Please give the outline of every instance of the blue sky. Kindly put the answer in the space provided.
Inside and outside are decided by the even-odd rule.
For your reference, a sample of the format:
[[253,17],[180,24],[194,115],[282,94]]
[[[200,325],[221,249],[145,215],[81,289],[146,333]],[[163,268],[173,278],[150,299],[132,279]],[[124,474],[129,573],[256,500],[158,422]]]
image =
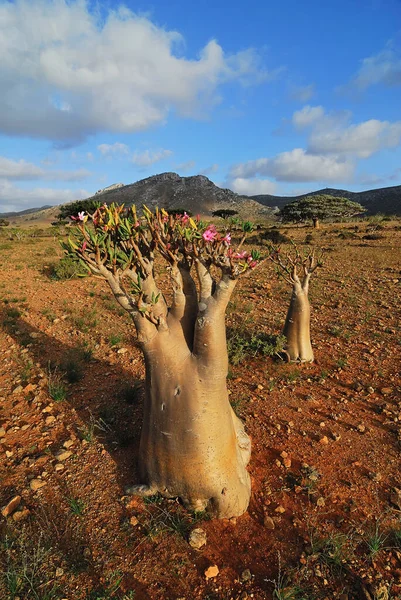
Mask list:
[[97,190],[118,182],[127,184],[166,170],[185,175],[205,174],[217,184],[240,193],[290,195],[327,187],[361,190],[401,184],[401,0],[338,0],[334,2],[283,0],[279,3],[263,0],[240,2],[222,0],[190,2],[182,0],[139,2],[39,0],[0,1],[0,212],[50,204],[59,204],[92,195]]

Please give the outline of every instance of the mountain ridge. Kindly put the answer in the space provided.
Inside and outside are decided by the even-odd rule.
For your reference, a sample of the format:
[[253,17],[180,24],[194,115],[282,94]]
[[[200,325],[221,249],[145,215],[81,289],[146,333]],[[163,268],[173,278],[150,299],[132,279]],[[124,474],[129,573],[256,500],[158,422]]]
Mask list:
[[[204,175],[198,175],[183,177],[173,172],[166,172],[151,176],[130,184],[111,184],[87,198],[108,203],[114,202],[140,205],[145,204],[153,209],[157,206],[167,209],[187,209],[194,214],[198,213],[209,216],[216,210],[227,209],[236,210],[243,217],[273,216],[275,208],[281,208],[292,201],[300,199],[310,195],[327,194],[337,196],[341,196],[360,203],[366,208],[368,214],[384,213],[401,215],[401,185],[356,192],[333,188],[326,188],[295,196],[255,195],[250,196],[240,195],[227,188],[218,187]],[[32,208],[17,212],[0,213],[0,218],[15,218],[42,213],[55,220],[58,207],[43,206],[39,208]]]

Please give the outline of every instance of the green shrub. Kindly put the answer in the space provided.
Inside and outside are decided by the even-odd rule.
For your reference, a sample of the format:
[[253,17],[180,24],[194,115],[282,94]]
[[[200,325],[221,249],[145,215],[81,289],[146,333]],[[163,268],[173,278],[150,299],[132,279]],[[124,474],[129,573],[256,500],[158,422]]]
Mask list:
[[232,365],[237,365],[244,361],[247,357],[254,357],[260,354],[266,356],[278,356],[283,350],[286,340],[284,336],[280,335],[255,334],[241,328],[239,329],[232,328],[227,331],[227,347],[229,360]]
[[63,257],[60,261],[50,266],[50,278],[58,280],[68,280],[79,277],[84,277],[89,275],[88,270],[78,261],[68,256],[67,257]]

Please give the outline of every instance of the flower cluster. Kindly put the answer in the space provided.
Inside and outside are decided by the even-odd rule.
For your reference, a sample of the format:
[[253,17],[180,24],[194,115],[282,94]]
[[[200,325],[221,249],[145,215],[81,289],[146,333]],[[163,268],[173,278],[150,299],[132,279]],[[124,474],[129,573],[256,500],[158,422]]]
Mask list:
[[252,229],[250,222],[243,224],[243,235],[236,248],[233,244],[231,231],[227,230],[219,231],[215,224],[205,224],[198,216],[193,218],[185,211],[179,214],[169,214],[163,209],[152,211],[144,205],[142,216],[137,216],[135,205],[126,209],[124,205],[102,204],[92,215],[81,212],[72,219],[77,222],[76,232],[70,241],[70,250],[79,254],[82,260],[94,264],[99,260],[104,264],[111,264],[114,272],[124,273],[131,269],[138,273],[143,269],[143,257],[152,262],[154,250],[159,251],[165,260],[172,265],[180,263],[186,264],[190,268],[194,261],[199,261],[208,267],[213,264],[234,279],[247,270],[255,268],[260,258],[259,252],[241,250],[247,232]]

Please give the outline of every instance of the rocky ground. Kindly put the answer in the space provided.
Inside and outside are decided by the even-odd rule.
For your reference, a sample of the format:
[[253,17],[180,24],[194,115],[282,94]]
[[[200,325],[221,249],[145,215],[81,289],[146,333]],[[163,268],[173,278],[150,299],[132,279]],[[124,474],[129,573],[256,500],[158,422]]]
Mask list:
[[[253,355],[249,334],[280,333],[291,293],[269,263],[242,280],[227,312],[232,360],[228,383],[232,403],[254,441],[250,469],[253,493],[248,513],[238,519],[217,521],[186,512],[179,502],[153,497],[146,500],[124,496],[124,487],[137,481],[136,463],[141,421],[144,367],[130,322],[113,301],[104,282],[94,278],[55,280],[50,275],[62,252],[50,229],[44,237],[0,235],[0,474],[0,599],[172,599],[352,599],[379,600],[401,598],[401,433],[401,301],[401,222],[386,222],[373,232],[367,221],[356,231],[349,225],[331,225],[313,233],[312,243],[325,249],[325,265],[311,282],[312,339],[317,361],[312,365],[292,365],[261,355]],[[302,244],[310,228],[286,228],[284,232]]]

